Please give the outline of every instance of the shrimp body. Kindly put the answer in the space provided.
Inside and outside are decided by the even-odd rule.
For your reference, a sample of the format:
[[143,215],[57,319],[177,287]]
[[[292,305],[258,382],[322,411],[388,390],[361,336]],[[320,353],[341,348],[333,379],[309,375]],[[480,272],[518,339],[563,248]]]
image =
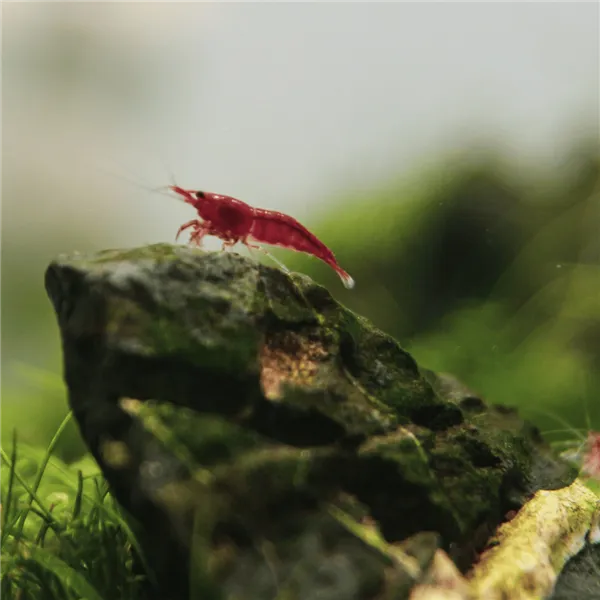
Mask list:
[[347,288],[353,288],[354,282],[349,274],[340,267],[332,251],[313,234],[295,219],[283,213],[253,207],[239,200],[229,196],[200,191],[186,190],[175,185],[169,188],[178,194],[196,209],[202,221],[193,220],[181,226],[176,237],[185,229],[192,228],[190,242],[199,245],[206,234],[218,237],[224,241],[223,247],[231,246],[238,242],[242,242],[250,248],[257,248],[249,240],[302,252],[315,256],[333,268]]

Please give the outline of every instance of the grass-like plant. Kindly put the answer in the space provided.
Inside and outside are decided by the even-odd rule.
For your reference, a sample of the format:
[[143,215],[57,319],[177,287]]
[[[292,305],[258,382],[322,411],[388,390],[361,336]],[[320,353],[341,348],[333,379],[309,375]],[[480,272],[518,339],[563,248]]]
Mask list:
[[16,433],[8,450],[0,449],[2,461],[1,570],[0,595],[6,600],[134,600],[144,597],[143,590],[148,575],[134,534],[122,510],[112,498],[97,466],[90,456],[69,466],[52,454],[56,444],[71,418],[69,412],[46,449],[39,449],[17,441]]

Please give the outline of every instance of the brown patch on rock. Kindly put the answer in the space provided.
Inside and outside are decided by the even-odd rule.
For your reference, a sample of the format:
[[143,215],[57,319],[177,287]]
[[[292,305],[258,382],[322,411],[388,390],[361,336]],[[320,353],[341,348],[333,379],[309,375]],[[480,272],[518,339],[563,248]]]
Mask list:
[[260,378],[262,390],[265,397],[270,400],[277,400],[283,398],[283,388],[286,384],[301,387],[310,386],[322,363],[330,356],[330,352],[318,341],[307,339],[306,335],[288,331],[273,335],[266,339],[260,353],[261,374]]

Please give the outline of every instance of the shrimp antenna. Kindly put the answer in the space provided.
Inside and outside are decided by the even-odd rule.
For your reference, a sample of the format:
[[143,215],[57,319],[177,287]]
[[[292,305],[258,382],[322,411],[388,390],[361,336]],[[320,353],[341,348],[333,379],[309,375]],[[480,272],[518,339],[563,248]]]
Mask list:
[[[168,196],[170,198],[174,198],[185,203],[179,196],[168,192],[172,191],[170,185],[164,186],[159,186],[154,188],[147,186],[136,180],[127,176],[103,169],[99,169],[107,175],[124,181],[140,189],[153,193],[157,193],[164,196]],[[174,183],[173,173],[169,173],[172,180]]]
[[172,170],[164,155],[160,152],[160,160],[165,171],[166,172],[168,173],[170,184],[171,185],[167,186],[170,190],[171,187],[177,187],[177,184]]

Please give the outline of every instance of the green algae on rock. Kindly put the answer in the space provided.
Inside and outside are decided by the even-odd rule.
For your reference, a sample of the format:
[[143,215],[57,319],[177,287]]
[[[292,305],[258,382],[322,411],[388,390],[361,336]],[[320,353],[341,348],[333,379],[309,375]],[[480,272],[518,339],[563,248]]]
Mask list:
[[[407,567],[402,543],[429,530],[463,571],[469,567],[475,554],[508,511],[518,509],[536,489],[555,489],[573,482],[575,470],[553,456],[535,429],[509,410],[491,407],[447,378],[423,369],[397,342],[337,302],[327,290],[303,276],[291,276],[232,253],[211,253],[167,244],[57,258],[46,271],[46,288],[55,308],[62,337],[65,376],[71,406],[85,440],[122,506],[140,522],[141,540],[160,585],[159,597],[183,598],[193,590],[207,597],[229,597],[245,589],[247,598],[308,597],[336,585],[339,598],[402,598],[422,575]],[[340,522],[338,510],[350,512],[357,528],[375,528],[386,542],[375,548]]]

